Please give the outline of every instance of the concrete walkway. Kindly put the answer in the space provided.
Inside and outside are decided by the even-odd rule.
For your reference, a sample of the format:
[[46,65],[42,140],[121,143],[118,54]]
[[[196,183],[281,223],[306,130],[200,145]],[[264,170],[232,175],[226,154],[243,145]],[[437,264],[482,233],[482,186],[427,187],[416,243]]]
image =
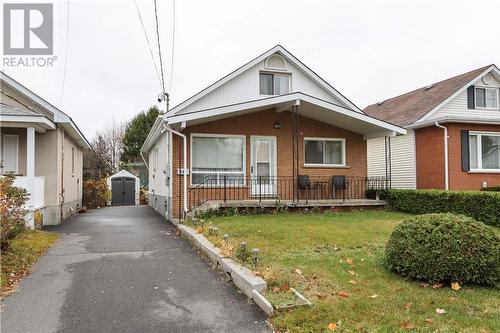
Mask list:
[[61,238],[37,263],[32,274],[23,280],[17,291],[2,302],[1,325],[2,332],[183,332],[269,332],[265,314],[236,289],[232,284],[226,282],[222,274],[210,267],[209,263],[195,252],[188,241],[175,235],[175,227],[165,221],[148,206],[105,207],[77,215],[67,220],[63,225],[49,228],[47,230],[61,233]]

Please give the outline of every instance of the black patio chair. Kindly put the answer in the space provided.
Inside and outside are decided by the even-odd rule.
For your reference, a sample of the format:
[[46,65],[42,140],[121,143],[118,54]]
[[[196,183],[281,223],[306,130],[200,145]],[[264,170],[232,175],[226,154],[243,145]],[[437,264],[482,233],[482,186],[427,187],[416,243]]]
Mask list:
[[348,187],[348,183],[345,175],[340,175],[342,176],[332,176],[332,188],[333,198],[337,197],[335,195],[336,191],[340,190],[342,191],[342,195],[343,201],[345,201],[345,197],[346,191]]

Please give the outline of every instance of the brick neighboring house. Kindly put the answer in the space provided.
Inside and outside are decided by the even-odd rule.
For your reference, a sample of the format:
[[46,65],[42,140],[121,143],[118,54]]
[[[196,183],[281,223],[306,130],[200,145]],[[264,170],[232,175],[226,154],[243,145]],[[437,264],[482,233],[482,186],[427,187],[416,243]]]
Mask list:
[[270,204],[278,199],[291,203],[336,200],[347,195],[348,199],[364,199],[367,187],[372,186],[374,179],[367,179],[366,138],[401,135],[407,132],[401,127],[370,117],[282,47],[278,45],[274,47],[180,104],[164,115],[158,117],[141,150],[149,169],[149,204],[169,219],[179,219],[206,201],[234,201],[250,203],[266,201]]
[[427,189],[477,190],[482,187],[500,186],[500,70],[494,65],[489,65],[369,106],[363,110],[369,115],[398,125],[407,129],[407,135],[390,139],[390,157],[388,158],[383,149],[386,143],[381,139],[368,139],[368,176],[386,175],[385,161],[390,159],[390,172],[393,187]]

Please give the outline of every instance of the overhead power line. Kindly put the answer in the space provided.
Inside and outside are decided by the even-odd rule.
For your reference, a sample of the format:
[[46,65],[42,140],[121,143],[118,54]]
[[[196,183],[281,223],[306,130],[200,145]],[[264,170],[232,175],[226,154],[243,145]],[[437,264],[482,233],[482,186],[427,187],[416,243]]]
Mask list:
[[160,37],[159,30],[158,13],[157,6],[157,2],[158,1],[154,0],[154,8],[155,16],[156,30],[157,38],[158,50],[160,65],[161,78],[162,86],[162,93],[165,94],[165,89],[164,74],[162,58],[161,50]]
[[69,20],[70,8],[70,4],[69,0],[67,0],[66,25],[66,45],[64,62],[62,83],[59,103],[59,107],[62,108],[62,104],[64,93],[66,77],[68,57],[69,41]]
[[136,0],[133,0],[135,5],[136,9],[144,34],[149,50],[151,57],[155,70],[158,80],[160,87],[161,90],[162,86],[159,70],[158,72],[158,69],[157,64],[155,59],[154,56],[150,41],[149,40],[148,35],[146,31],[142,17],[142,16],[138,7]]
[[175,0],[173,0],[173,6],[172,13],[173,11],[172,26],[172,38],[171,57],[171,62],[170,75],[168,91],[170,95],[170,93],[172,85],[173,78],[174,60],[175,40],[175,21],[176,15],[175,4]]

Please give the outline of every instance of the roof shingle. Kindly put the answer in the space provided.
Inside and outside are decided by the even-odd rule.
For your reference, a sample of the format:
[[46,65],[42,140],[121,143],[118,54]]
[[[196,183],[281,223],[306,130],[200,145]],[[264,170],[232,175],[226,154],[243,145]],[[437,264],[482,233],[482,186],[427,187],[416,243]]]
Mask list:
[[382,102],[367,106],[364,110],[367,115],[404,127],[409,126],[421,118],[464,86],[492,65],[490,65],[459,75],[407,93],[396,97],[391,98]]

